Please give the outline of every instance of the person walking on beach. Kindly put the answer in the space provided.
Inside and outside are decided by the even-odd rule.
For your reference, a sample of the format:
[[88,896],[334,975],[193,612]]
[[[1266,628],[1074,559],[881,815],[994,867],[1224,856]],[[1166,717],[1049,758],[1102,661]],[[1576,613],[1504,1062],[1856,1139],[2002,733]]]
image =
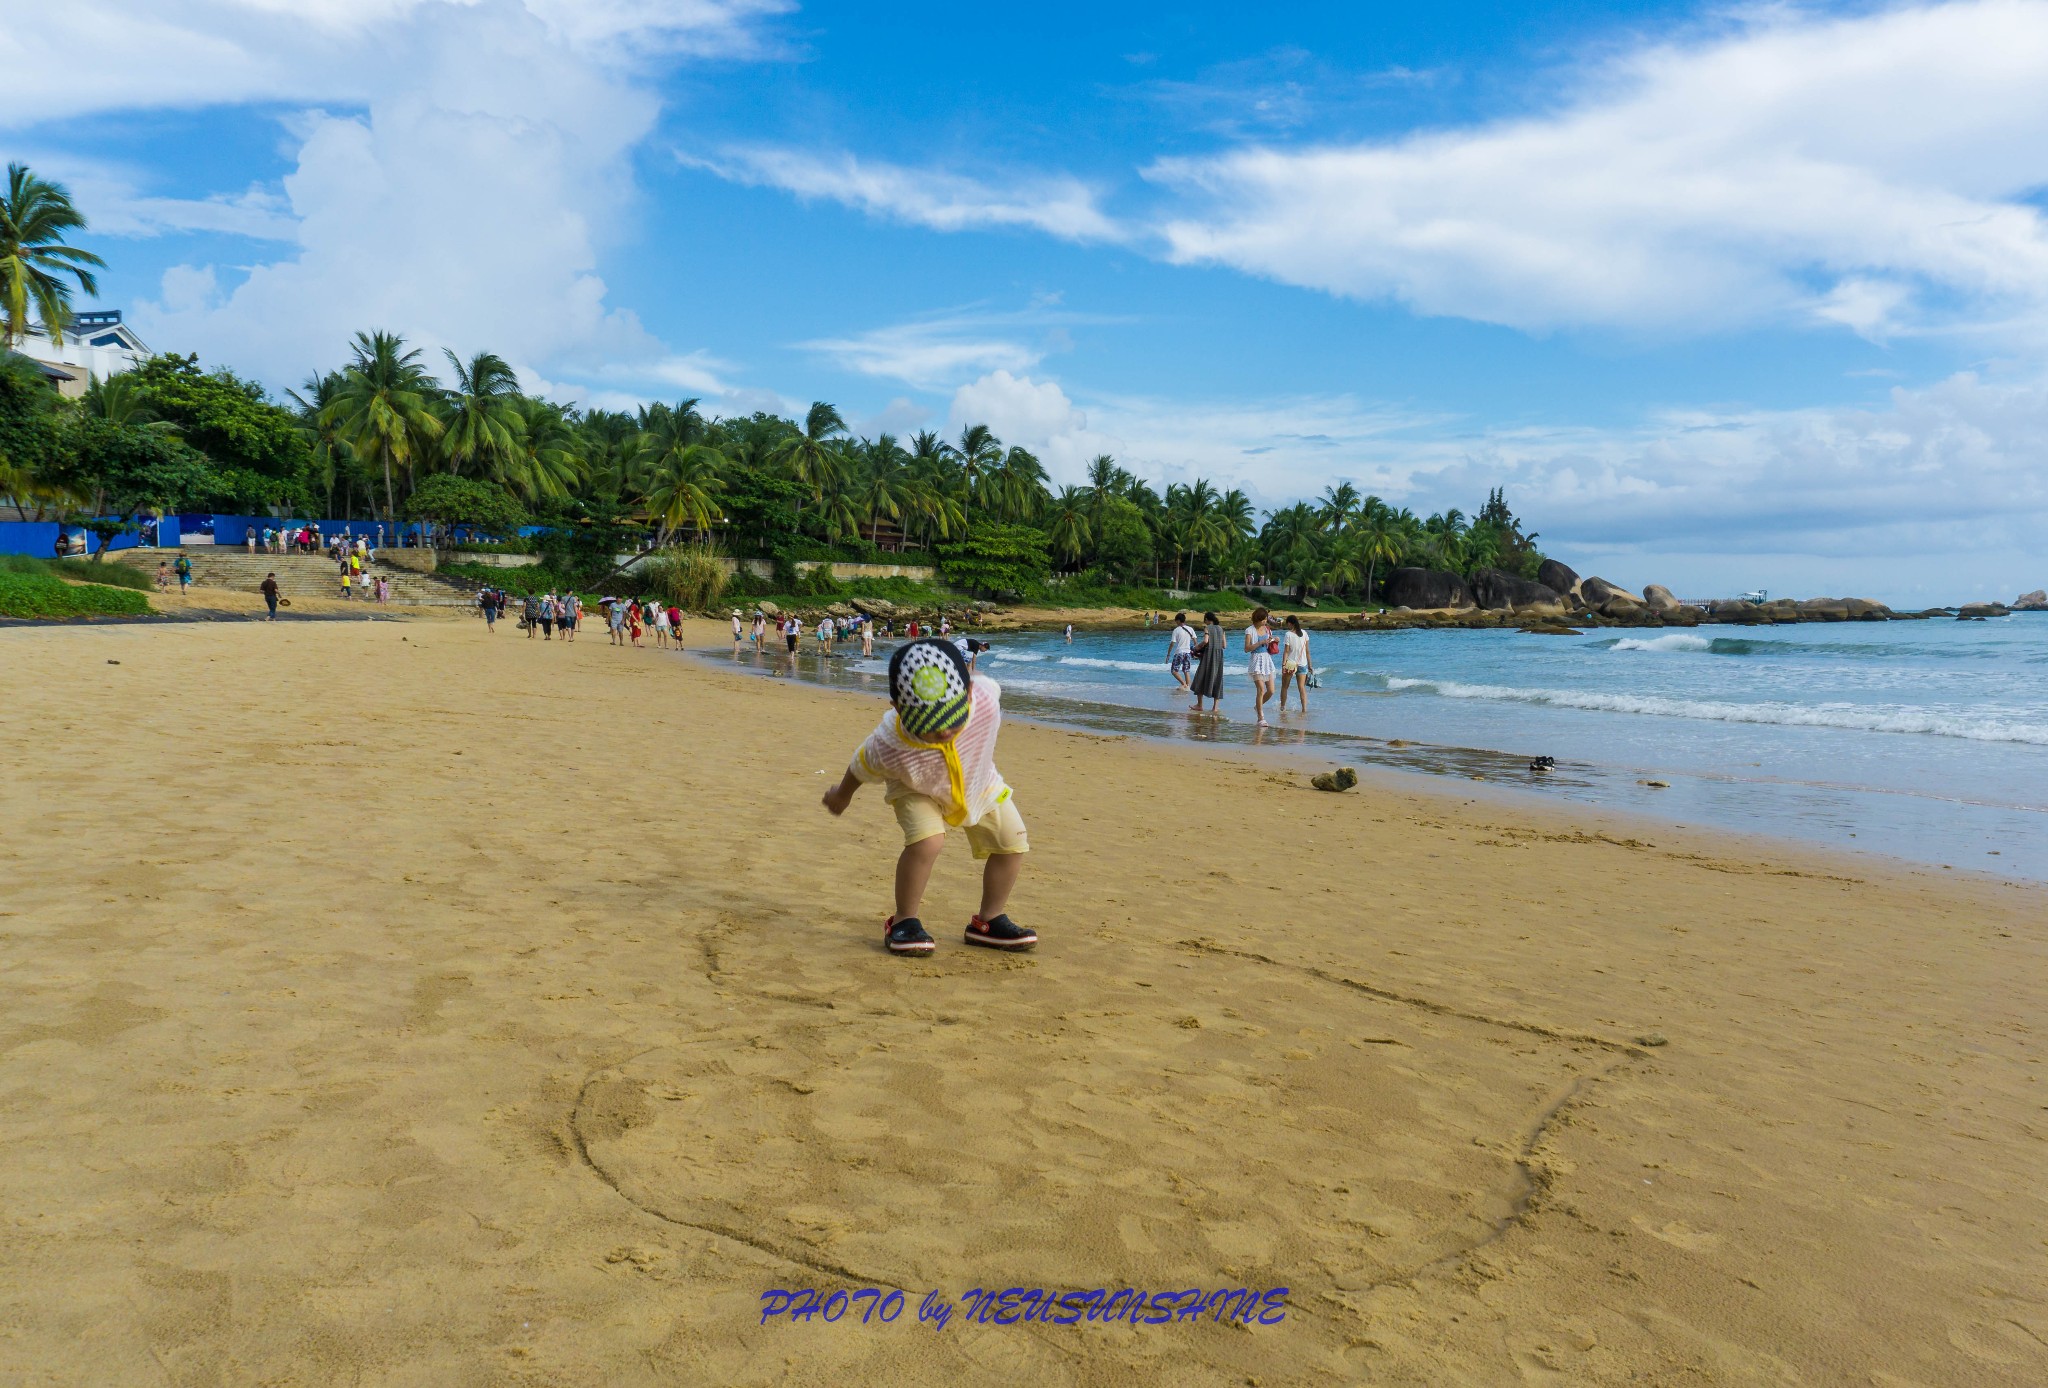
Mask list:
[[993,679],[972,673],[953,642],[929,639],[900,646],[889,662],[891,708],[855,754],[839,784],[824,793],[823,806],[836,817],[843,814],[862,784],[886,783],[885,800],[895,814],[905,841],[895,873],[895,910],[884,926],[884,945],[891,954],[930,955],[936,944],[919,919],[922,899],[949,826],[963,827],[975,858],[984,863],[980,908],[966,927],[965,943],[1010,951],[1028,950],[1038,942],[1037,933],[1012,921],[1004,911],[1029,849],[1028,834],[1010,789],[994,765],[994,751],[1001,723],[1000,688]]
[[189,556],[181,554],[173,567],[179,584],[179,589],[181,596],[187,593],[192,579],[192,566]]
[[479,593],[479,608],[486,622],[488,634],[494,634],[498,610],[498,594],[489,588]]
[[758,609],[754,615],[751,627],[751,640],[757,655],[761,653],[764,647],[766,628],[766,615]]
[[1250,656],[1248,671],[1254,687],[1256,721],[1258,725],[1267,725],[1263,707],[1273,697],[1275,673],[1273,653],[1279,643],[1272,633],[1268,609],[1261,607],[1254,610],[1251,623],[1244,633],[1244,647]]
[[1174,617],[1175,625],[1169,637],[1169,670],[1180,692],[1190,692],[1190,675],[1194,665],[1193,654],[1195,638],[1192,629],[1187,625],[1185,612],[1177,612]]
[[171,580],[171,574],[169,565],[167,561],[160,561],[155,578],[155,584],[157,591],[162,592],[167,591]]
[[1297,690],[1301,712],[1306,713],[1306,692],[1313,667],[1309,649],[1309,638],[1297,614],[1285,617],[1282,639],[1281,673],[1277,709],[1284,711],[1290,679],[1294,682]]
[[538,595],[528,594],[524,600],[522,610],[523,620],[529,641],[534,638],[538,629],[541,615],[540,606],[540,599]]
[[730,615],[733,646],[733,654],[738,655],[745,637],[745,630],[739,609],[732,609]]
[[787,652],[793,659],[797,653],[802,631],[802,621],[792,613],[784,619],[783,632]]
[[1195,699],[1190,711],[1202,712],[1202,701],[1206,698],[1211,701],[1210,713],[1220,712],[1220,700],[1223,689],[1223,672],[1225,653],[1225,636],[1216,612],[1204,613],[1204,633],[1193,651],[1197,661],[1190,687]]
[[257,532],[255,526],[251,525],[245,527],[245,546],[246,552],[252,555],[256,552],[256,544]]
[[666,608],[655,604],[654,609],[653,625],[656,646],[660,649],[667,649],[669,643],[670,623]]
[[1065,624],[1064,634],[1065,644],[1071,645],[1073,641],[1074,625],[1070,622]]
[[573,642],[580,623],[582,612],[580,595],[572,591],[562,596],[558,621],[566,642]]
[[280,599],[279,588],[274,572],[269,572],[260,586],[268,611],[267,621],[276,621]]
[[822,653],[827,656],[831,655],[836,629],[834,619],[828,615],[821,619],[816,629],[816,635]]
[[874,648],[874,621],[871,615],[863,619],[860,624],[860,632],[863,657],[872,657]]
[[636,600],[628,602],[627,627],[631,645],[635,647],[639,647],[643,630],[640,603]]

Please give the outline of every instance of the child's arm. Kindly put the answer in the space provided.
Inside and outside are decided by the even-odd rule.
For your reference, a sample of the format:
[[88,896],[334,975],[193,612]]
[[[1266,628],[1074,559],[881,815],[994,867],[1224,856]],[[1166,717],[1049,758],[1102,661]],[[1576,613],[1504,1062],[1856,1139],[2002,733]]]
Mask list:
[[850,804],[854,793],[862,786],[862,782],[850,768],[843,774],[841,782],[826,791],[821,801],[833,816],[841,816]]

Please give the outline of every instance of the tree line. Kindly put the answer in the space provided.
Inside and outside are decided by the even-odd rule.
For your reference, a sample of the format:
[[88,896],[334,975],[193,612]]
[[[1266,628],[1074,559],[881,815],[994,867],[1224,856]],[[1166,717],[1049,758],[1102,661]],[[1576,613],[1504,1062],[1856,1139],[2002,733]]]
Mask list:
[[[1541,557],[1497,490],[1472,520],[1455,508],[1422,518],[1343,482],[1262,516],[1244,491],[1201,480],[1155,486],[1105,454],[1091,461],[1081,483],[1055,487],[1039,457],[974,423],[950,439],[931,431],[856,437],[835,405],[816,401],[800,421],[762,412],[740,417],[708,417],[694,398],[622,411],[578,408],[528,394],[500,355],[444,353],[445,377],[397,333],[370,330],[356,334],[345,362],[273,400],[259,383],[170,354],[92,385],[78,403],[58,401],[23,357],[0,355],[0,498],[22,518],[76,518],[115,531],[146,510],[200,509],[393,523],[420,520],[509,537],[528,524],[583,538],[592,554],[639,543],[714,542],[733,556],[799,559],[916,556],[981,589],[1023,590],[1058,580],[1190,588],[1277,582],[1306,593],[1371,595],[1389,568],[1410,563],[1468,574],[1494,566],[1531,578]],[[8,346],[20,341],[30,303],[58,338],[69,315],[67,272],[90,294],[93,257],[62,244],[64,233],[85,226],[61,189],[14,165],[0,209],[0,304]]]

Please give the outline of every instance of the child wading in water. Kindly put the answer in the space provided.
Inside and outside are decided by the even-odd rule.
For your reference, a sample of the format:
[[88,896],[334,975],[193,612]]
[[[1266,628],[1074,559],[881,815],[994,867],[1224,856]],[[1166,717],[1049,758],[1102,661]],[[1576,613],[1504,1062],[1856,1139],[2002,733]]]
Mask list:
[[1001,719],[999,685],[972,672],[954,643],[924,638],[898,648],[889,661],[889,688],[894,706],[859,749],[839,784],[826,792],[822,803],[835,816],[843,814],[861,785],[886,781],[885,801],[893,808],[906,840],[895,875],[895,913],[884,928],[886,949],[897,954],[929,954],[936,945],[917,916],[948,826],[963,826],[975,858],[985,862],[981,906],[964,933],[966,943],[1008,950],[1027,950],[1037,943],[1036,933],[1013,923],[1003,911],[1029,849],[1026,828],[992,757]]

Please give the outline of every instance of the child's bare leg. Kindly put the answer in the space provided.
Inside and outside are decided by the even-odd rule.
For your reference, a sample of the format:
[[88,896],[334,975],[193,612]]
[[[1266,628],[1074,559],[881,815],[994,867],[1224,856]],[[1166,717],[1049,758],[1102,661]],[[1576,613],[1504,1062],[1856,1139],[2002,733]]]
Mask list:
[[918,918],[922,900],[934,866],[944,844],[944,834],[938,834],[906,846],[899,858],[895,878],[895,913],[898,920]]
[[1003,912],[1020,874],[1024,855],[1016,853],[996,853],[986,859],[980,909],[979,914],[983,920],[990,920]]

